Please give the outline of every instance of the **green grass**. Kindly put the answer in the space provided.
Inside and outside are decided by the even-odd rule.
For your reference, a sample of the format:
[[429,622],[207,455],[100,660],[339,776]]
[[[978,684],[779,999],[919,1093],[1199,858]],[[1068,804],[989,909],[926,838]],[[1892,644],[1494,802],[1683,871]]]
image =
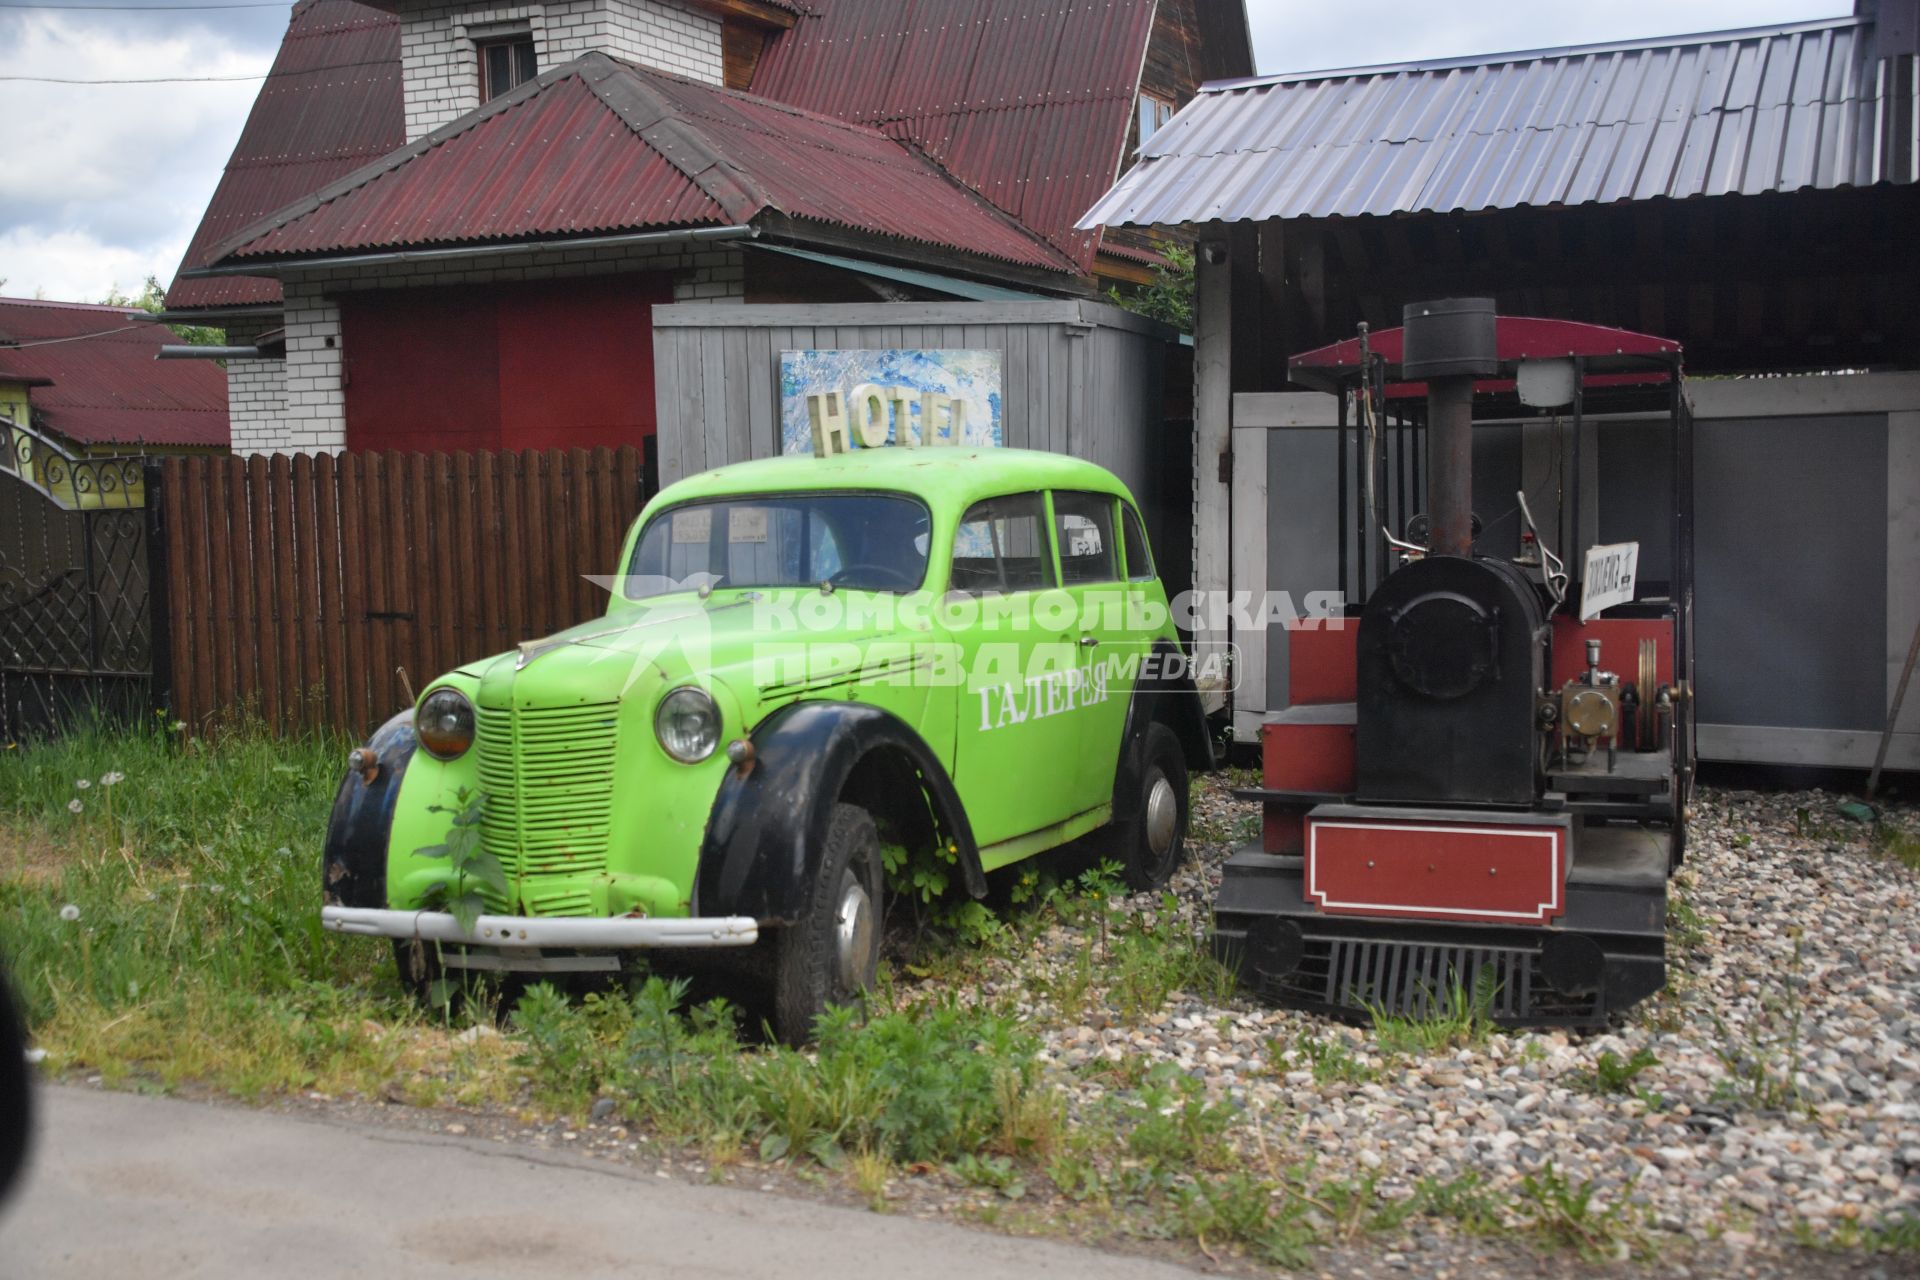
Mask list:
[[393,1051],[359,1028],[410,1016],[376,975],[385,958],[372,948],[344,946],[319,928],[319,843],[346,747],[335,740],[278,741],[238,731],[214,747],[154,728],[131,732],[95,726],[53,743],[8,748],[0,759],[0,944],[35,1036],[58,1065],[95,1068],[111,1078],[136,1070],[168,1084],[195,1077],[245,1095],[376,1076],[388,1068]]

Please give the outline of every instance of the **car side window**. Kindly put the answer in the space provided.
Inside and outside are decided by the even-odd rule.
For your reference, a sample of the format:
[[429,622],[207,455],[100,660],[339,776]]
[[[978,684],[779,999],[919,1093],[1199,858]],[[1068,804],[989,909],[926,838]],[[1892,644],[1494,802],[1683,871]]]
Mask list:
[[1131,505],[1122,502],[1125,558],[1128,578],[1135,581],[1150,580],[1155,576],[1155,572],[1147,538],[1139,517]]
[[1036,590],[1055,585],[1046,528],[1044,501],[1038,492],[993,498],[976,504],[964,514],[956,535],[950,589],[971,594]]
[[1113,582],[1119,579],[1118,565],[1113,529],[1114,498],[1110,495],[1092,493],[1054,492],[1054,511],[1062,577],[1065,585]]

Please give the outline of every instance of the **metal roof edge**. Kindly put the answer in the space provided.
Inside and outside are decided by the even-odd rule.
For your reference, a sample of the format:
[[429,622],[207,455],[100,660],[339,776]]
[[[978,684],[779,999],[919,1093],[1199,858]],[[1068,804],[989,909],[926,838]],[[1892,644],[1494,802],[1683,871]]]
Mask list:
[[679,303],[654,307],[654,328],[793,327],[955,325],[1002,323],[1056,323],[1132,331],[1174,342],[1179,336],[1172,327],[1104,303],[1075,299],[977,302],[891,302],[815,304],[737,304],[719,307],[701,303]]
[[1200,86],[1199,93],[1219,93],[1313,81],[1473,68],[1549,59],[1733,42],[1873,25],[1873,19],[1858,14],[1825,19],[1641,39],[1634,39],[1370,65],[1295,72],[1210,81]]

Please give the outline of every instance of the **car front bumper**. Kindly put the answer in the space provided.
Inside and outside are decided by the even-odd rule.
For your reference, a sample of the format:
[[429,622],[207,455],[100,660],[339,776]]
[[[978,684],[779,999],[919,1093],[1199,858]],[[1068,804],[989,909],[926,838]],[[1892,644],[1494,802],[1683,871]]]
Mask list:
[[324,928],[342,934],[423,940],[477,947],[618,949],[745,947],[758,941],[758,922],[750,917],[677,918],[523,917],[481,915],[468,930],[449,912],[407,911],[328,905],[321,911]]

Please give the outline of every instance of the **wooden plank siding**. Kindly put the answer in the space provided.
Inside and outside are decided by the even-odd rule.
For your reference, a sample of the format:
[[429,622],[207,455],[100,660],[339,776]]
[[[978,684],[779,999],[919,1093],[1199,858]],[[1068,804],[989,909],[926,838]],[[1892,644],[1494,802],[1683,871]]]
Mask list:
[[[662,484],[732,462],[772,456],[781,450],[780,359],[784,351],[819,349],[965,349],[997,351],[1001,359],[1004,445],[1063,453],[1096,461],[1122,478],[1141,503],[1155,547],[1183,550],[1191,546],[1192,492],[1190,473],[1168,474],[1168,459],[1193,456],[1190,441],[1168,442],[1168,430],[1191,435],[1190,410],[1183,409],[1169,425],[1167,388],[1191,386],[1191,353],[1169,328],[1100,302],[1064,300],[866,304],[751,304],[718,308],[694,304],[655,308],[654,328],[659,467]],[[1167,565],[1169,582],[1189,580],[1187,563]]]
[[362,739],[443,671],[596,616],[606,599],[585,577],[614,573],[621,541],[644,504],[642,454],[630,447],[478,455],[362,454],[233,458],[174,456],[162,462],[164,534],[169,548],[172,715],[198,734],[257,721],[280,733],[340,732]]

